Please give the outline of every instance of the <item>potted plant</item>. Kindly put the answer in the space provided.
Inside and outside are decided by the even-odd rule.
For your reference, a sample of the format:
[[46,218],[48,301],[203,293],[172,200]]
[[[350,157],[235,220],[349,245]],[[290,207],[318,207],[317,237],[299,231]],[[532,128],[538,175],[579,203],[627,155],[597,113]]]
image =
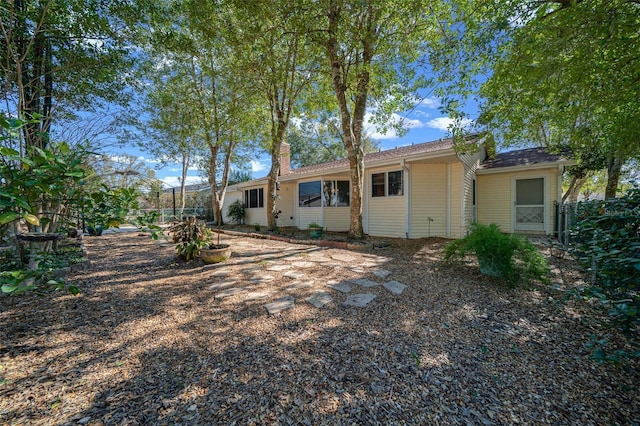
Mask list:
[[200,256],[204,263],[212,264],[217,263],[223,262],[227,260],[231,257],[231,248],[229,244],[219,244],[219,235],[218,233],[218,244],[212,244],[200,250]]
[[310,237],[313,239],[319,239],[323,234],[323,227],[318,224],[314,222],[313,222],[308,225],[309,233]]
[[519,282],[527,282],[532,279],[538,279],[544,282],[548,281],[549,268],[545,259],[530,241],[524,236],[503,234],[496,224],[485,225],[474,223],[471,227],[471,232],[465,237],[450,243],[444,248],[445,260],[449,262],[455,259],[463,259],[469,253],[474,253],[479,263],[480,272],[486,275],[503,278],[513,285]]
[[220,233],[218,233],[218,240],[217,244],[213,244],[213,232],[206,225],[204,221],[198,220],[194,215],[171,226],[169,230],[173,235],[174,242],[177,243],[176,248],[178,255],[188,261],[192,260],[199,255],[205,263],[218,263],[227,260],[231,254],[231,250],[229,244],[220,244],[219,237]]
[[206,247],[211,243],[213,236],[211,231],[203,220],[199,220],[194,216],[190,216],[183,220],[176,223],[169,228],[169,232],[173,234],[173,241],[177,243],[176,248],[178,255],[188,261],[194,259],[199,253],[202,248]]

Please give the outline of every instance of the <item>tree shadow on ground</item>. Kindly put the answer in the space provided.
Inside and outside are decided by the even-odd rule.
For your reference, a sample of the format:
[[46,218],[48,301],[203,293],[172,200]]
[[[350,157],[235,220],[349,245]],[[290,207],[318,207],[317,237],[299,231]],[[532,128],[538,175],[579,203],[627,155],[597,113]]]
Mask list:
[[[305,303],[306,290],[295,291],[296,307],[275,316],[268,315],[261,300],[249,301],[234,297],[218,299],[208,287],[214,279],[206,275],[233,265],[214,267],[176,261],[172,248],[158,248],[147,241],[107,240],[95,253],[103,257],[74,279],[84,284],[82,297],[63,295],[47,300],[31,296],[0,300],[4,309],[0,317],[0,362],[12,378],[0,388],[0,422],[63,424],[90,418],[89,424],[275,424],[308,423],[312,424],[433,423],[464,424],[524,422],[584,423],[599,419],[622,423],[638,417],[638,395],[634,392],[639,370],[621,371],[613,366],[594,366],[582,346],[596,328],[578,305],[551,303],[549,288],[505,289],[463,267],[443,268],[437,256],[441,241],[397,242],[405,251],[364,253],[363,262],[376,258],[400,281],[412,282],[403,296],[395,296],[378,287],[367,290],[376,293],[375,304],[363,309],[342,306],[339,293],[327,307],[318,310]],[[270,247],[254,264],[292,254]],[[354,263],[330,276],[345,276]]]

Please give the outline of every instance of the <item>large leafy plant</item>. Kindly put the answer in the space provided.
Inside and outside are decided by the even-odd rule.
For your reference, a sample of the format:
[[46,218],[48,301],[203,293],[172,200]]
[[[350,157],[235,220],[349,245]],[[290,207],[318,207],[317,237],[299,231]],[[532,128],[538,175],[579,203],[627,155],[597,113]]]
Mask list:
[[8,142],[23,124],[17,120],[7,120],[0,115],[0,127],[3,131],[0,141],[4,146],[0,146],[0,216],[0,227],[21,219],[45,232],[56,232],[59,226],[65,222],[74,205],[80,198],[79,184],[87,173],[83,161],[87,152],[84,147],[71,147],[64,142],[55,144],[51,143],[49,148],[29,146],[24,154],[10,147]]
[[445,261],[462,260],[469,254],[475,255],[478,261],[481,273],[492,276],[503,278],[512,285],[525,284],[535,279],[545,282],[549,280],[549,268],[546,260],[533,244],[525,236],[504,234],[500,230],[497,224],[486,225],[475,223],[471,225],[471,232],[466,237],[454,241],[445,246],[444,253]]
[[177,243],[176,248],[178,255],[188,261],[194,259],[199,253],[201,249],[209,246],[213,241],[213,231],[209,229],[204,221],[199,220],[195,217],[191,216],[171,226],[169,230],[173,235],[173,241]]
[[99,190],[88,194],[82,206],[83,215],[88,226],[94,229],[106,229],[110,227],[117,227],[126,221],[129,211],[138,207],[138,199],[139,195],[138,191],[133,188],[122,188],[110,189],[105,185],[101,185]]

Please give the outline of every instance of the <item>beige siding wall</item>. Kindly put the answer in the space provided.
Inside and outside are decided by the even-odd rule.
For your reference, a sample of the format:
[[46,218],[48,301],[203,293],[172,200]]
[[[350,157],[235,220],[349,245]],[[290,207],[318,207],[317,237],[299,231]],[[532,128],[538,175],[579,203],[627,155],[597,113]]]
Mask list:
[[350,224],[350,207],[328,207],[324,209],[324,226],[327,230],[332,231],[348,231]]
[[470,224],[473,222],[473,181],[477,175],[475,173],[478,168],[480,163],[486,159],[486,151],[483,145],[477,152],[458,155],[463,164],[463,177],[462,188],[463,194],[462,205],[463,217],[461,227],[461,236],[465,236],[468,232]]
[[297,226],[301,229],[306,229],[310,223],[315,223],[320,225],[325,226],[322,218],[323,212],[321,207],[305,207],[301,208],[298,208],[299,216],[299,221]]
[[488,175],[478,175],[476,179],[477,191],[477,216],[478,222],[484,224],[495,223],[500,226],[501,230],[505,232],[512,232],[511,218],[512,212],[511,187],[511,179],[509,175],[500,173]]
[[458,238],[462,236],[462,231],[464,223],[463,189],[464,173],[464,169],[462,163],[454,163],[450,165],[450,198],[449,202],[450,208],[450,232],[448,236],[451,237]]
[[294,207],[295,184],[289,184],[281,183],[281,189],[278,194],[280,198],[277,201],[277,207],[281,212],[277,220],[278,226],[295,226]]
[[559,176],[556,168],[529,171],[481,174],[476,177],[477,185],[477,208],[478,222],[485,224],[494,223],[498,224],[503,232],[513,233],[513,216],[514,202],[513,183],[515,179],[521,179],[545,177],[545,219],[547,232],[552,232],[554,227],[554,201],[558,199],[558,182]]
[[371,197],[372,174],[379,173],[402,170],[401,165],[391,167],[371,169],[366,171],[364,184],[366,188],[366,195],[367,199],[365,205],[368,210],[366,216],[367,224],[365,232],[372,236],[378,236],[400,238],[406,238],[406,210],[407,198],[409,195],[407,190],[408,174],[406,169],[403,174],[404,196],[396,196]]
[[446,237],[447,189],[447,168],[445,164],[416,164],[411,166],[411,238],[420,238],[432,236]]
[[377,197],[369,199],[368,230],[369,235],[378,236],[400,238],[406,238],[405,196],[393,196],[391,197]]

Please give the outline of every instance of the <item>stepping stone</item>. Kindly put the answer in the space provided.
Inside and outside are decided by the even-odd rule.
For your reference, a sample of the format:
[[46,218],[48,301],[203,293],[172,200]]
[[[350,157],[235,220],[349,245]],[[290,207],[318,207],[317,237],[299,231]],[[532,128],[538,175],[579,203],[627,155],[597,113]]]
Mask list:
[[339,291],[343,293],[348,293],[352,291],[351,287],[347,282],[343,281],[333,284],[329,284],[329,287],[335,290]]
[[270,275],[257,275],[253,277],[248,280],[252,283],[253,283],[257,284],[270,282],[274,280],[276,278]]
[[266,290],[250,292],[246,294],[245,300],[250,300],[248,301],[266,299],[270,297],[276,293],[278,291],[271,289]]
[[209,290],[215,290],[213,291],[222,290],[232,286],[236,284],[237,280],[226,280],[219,283],[212,284],[209,288]]
[[274,271],[276,272],[286,270],[291,268],[291,266],[289,265],[272,265],[274,266],[267,267],[266,270],[269,271]]
[[282,275],[289,278],[298,279],[302,278],[306,275],[304,273],[297,271],[288,271]]
[[245,274],[254,274],[262,270],[260,267],[257,267],[253,266],[255,267],[245,268],[240,271]]
[[333,254],[335,255],[331,255],[331,258],[335,260],[341,261],[347,263],[349,263],[355,261],[356,259],[355,257],[345,254]]
[[394,280],[393,280],[383,284],[383,287],[390,292],[395,295],[400,295],[407,287],[407,285],[406,285]]
[[294,307],[294,302],[295,300],[293,296],[286,296],[269,303],[265,304],[264,306],[267,310],[269,314],[275,314],[279,313],[284,310]]
[[286,286],[284,289],[288,291],[295,290],[303,289],[313,287],[313,281],[308,281],[304,282],[296,281]]
[[391,272],[387,270],[383,269],[377,269],[379,270],[375,270],[371,273],[377,277],[381,279],[384,279],[391,274]]
[[218,299],[227,297],[239,294],[247,291],[247,289],[242,287],[232,287],[234,288],[229,288],[225,290],[223,290],[215,295],[215,298]]
[[378,286],[380,285],[380,283],[367,279],[355,279],[350,281],[353,283],[359,285],[366,288]]
[[308,302],[318,308],[322,308],[325,305],[329,303],[333,300],[329,293],[322,291],[318,291],[313,294],[313,295],[306,299],[307,301]]
[[359,266],[348,266],[345,268],[353,272],[362,274],[363,273],[365,272],[364,268]]
[[376,296],[372,294],[356,294],[352,295],[348,295],[343,305],[348,306],[360,307],[364,307],[373,300]]
[[292,266],[298,268],[308,268],[316,266],[317,265],[313,262],[307,261],[296,261],[291,263]]
[[219,269],[209,274],[213,277],[225,277],[232,273],[232,271],[228,269]]

